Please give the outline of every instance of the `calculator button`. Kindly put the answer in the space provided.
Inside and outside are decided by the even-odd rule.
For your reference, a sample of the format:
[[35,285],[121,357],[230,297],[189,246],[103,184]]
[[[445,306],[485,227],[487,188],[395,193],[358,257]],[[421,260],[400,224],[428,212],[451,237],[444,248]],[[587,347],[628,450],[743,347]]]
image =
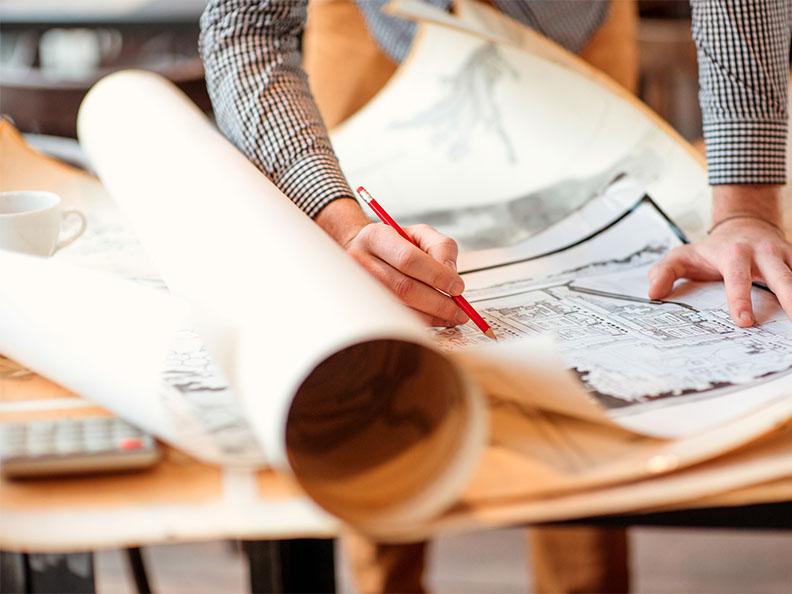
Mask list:
[[118,443],[118,447],[123,450],[132,450],[141,449],[144,445],[142,439],[135,437],[130,437],[126,438],[122,438]]
[[83,447],[83,443],[81,439],[76,439],[72,437],[59,435],[55,441],[55,449],[60,454],[66,454],[80,451]]
[[28,440],[51,439],[55,431],[55,424],[52,422],[37,422],[31,424],[28,428],[27,435],[28,433]]
[[86,439],[90,438],[97,439],[108,439],[111,433],[109,428],[107,426],[97,425],[90,426],[83,427],[83,435]]
[[22,455],[26,453],[26,449],[24,441],[15,441],[17,442],[3,444],[0,458],[9,458]]
[[23,441],[26,432],[24,426],[20,425],[6,425],[0,433],[2,443],[13,443]]
[[56,449],[54,440],[50,439],[42,439],[30,440],[29,438],[27,445],[27,453],[33,456],[41,456],[55,453]]
[[110,443],[105,436],[97,436],[85,435],[83,442],[83,446],[85,450],[92,453],[104,451],[110,449]]
[[137,437],[137,433],[129,427],[120,426],[114,428],[113,433],[113,439],[118,440],[126,438]]
[[58,424],[55,431],[57,437],[72,437],[81,435],[83,430],[82,428],[82,424],[76,421],[68,420]]

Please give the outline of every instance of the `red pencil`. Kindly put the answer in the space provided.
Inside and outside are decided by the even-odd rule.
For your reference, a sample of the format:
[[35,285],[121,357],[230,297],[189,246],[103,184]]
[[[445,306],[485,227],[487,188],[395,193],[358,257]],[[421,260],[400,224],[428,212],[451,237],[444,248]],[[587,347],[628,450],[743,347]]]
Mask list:
[[[371,195],[363,186],[357,187],[357,192],[360,196],[372,209],[383,222],[397,231],[402,237],[418,247],[415,243],[398,224]],[[494,340],[497,340],[493,331],[487,323],[461,295],[451,297],[485,335]]]

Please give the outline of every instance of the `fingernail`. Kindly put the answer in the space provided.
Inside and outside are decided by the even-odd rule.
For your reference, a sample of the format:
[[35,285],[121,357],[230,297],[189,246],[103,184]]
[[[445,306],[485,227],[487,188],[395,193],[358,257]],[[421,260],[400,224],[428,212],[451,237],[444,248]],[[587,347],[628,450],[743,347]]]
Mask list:
[[450,295],[455,296],[459,295],[463,292],[464,284],[460,281],[453,281],[450,285],[447,291]]
[[468,322],[469,318],[463,311],[459,310],[456,314],[455,317],[455,321],[459,324],[464,324]]
[[450,268],[455,272],[457,271],[457,266],[455,261],[450,259],[449,259],[445,261],[445,265]]
[[739,317],[741,320],[750,324],[753,324],[754,320],[752,315],[749,311],[744,311],[739,314]]

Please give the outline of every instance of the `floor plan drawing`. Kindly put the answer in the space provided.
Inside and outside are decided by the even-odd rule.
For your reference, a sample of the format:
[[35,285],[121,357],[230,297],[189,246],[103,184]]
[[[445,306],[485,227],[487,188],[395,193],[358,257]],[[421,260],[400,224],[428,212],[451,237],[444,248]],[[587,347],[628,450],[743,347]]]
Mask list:
[[[756,287],[752,296],[758,325],[745,329],[737,327],[730,318],[722,283],[682,282],[668,299],[654,300],[647,297],[647,273],[650,266],[661,259],[670,248],[681,243],[676,231],[649,200],[644,199],[632,213],[592,238],[560,252],[522,262],[500,264],[468,276],[466,295],[502,341],[547,333],[554,335],[564,362],[579,378],[592,396],[615,416],[722,395],[792,376],[792,326],[769,291]],[[469,324],[460,328],[437,330],[437,338],[444,349],[452,350],[487,341]]]

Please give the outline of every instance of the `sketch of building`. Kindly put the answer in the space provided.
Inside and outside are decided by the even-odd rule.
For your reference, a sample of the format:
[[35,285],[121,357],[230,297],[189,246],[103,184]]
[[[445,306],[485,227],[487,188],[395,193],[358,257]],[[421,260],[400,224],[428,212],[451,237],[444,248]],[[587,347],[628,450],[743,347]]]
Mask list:
[[[497,276],[497,264],[489,274],[505,280],[468,292],[470,300],[502,340],[550,333],[556,338],[563,360],[578,376],[592,395],[610,410],[675,403],[686,399],[705,398],[777,379],[792,373],[792,328],[771,293],[756,289],[753,299],[757,310],[775,311],[754,328],[739,328],[730,320],[721,283],[687,283],[682,296],[660,301],[646,298],[646,277],[649,267],[673,247],[675,230],[657,211],[649,218],[654,205],[645,199],[641,204],[643,220],[652,220],[656,228],[632,224],[629,215],[614,233],[633,238],[633,246],[622,246],[604,230],[589,242],[564,251],[584,255],[591,252],[591,258],[570,266],[578,258],[562,253],[522,264],[530,267],[517,279],[512,272]],[[470,324],[460,328],[437,330],[441,347],[450,350],[488,341]],[[543,275],[531,277],[531,270],[543,271]]]

